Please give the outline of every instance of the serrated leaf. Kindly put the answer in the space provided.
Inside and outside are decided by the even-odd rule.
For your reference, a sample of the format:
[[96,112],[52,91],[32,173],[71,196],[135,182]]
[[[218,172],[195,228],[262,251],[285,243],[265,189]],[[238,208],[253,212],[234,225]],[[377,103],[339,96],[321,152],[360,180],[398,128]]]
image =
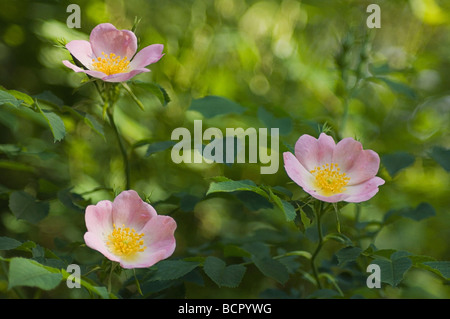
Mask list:
[[23,219],[32,223],[36,223],[44,218],[48,215],[49,211],[49,203],[39,201],[35,198],[29,194],[23,191],[16,191],[11,193],[9,201],[9,207],[12,212],[17,219]]
[[289,278],[289,274],[286,266],[279,261],[274,259],[269,256],[252,256],[252,260],[255,264],[258,269],[266,276],[276,280],[281,284],[285,284]]
[[14,249],[22,245],[23,244],[19,241],[15,239],[7,237],[0,237],[0,250],[9,250]]
[[160,102],[162,106],[166,106],[171,100],[165,89],[158,84],[156,83],[142,82],[137,81],[133,82],[133,86],[134,85],[141,88],[155,96]]
[[408,153],[404,152],[394,152],[396,153],[387,154],[382,156],[381,161],[388,171],[391,177],[393,177],[401,170],[413,164],[415,160],[414,156]]
[[450,280],[450,261],[426,261],[428,262],[423,262],[423,264],[438,272],[442,277],[448,280]]
[[241,114],[246,110],[242,106],[226,98],[217,96],[207,96],[202,98],[193,100],[189,108],[189,110],[197,111],[207,118],[211,118],[216,116],[230,114],[230,113]]
[[377,264],[380,268],[381,271],[380,278],[381,281],[395,287],[403,280],[404,275],[410,268],[413,264],[410,258],[408,258],[409,254],[408,252],[401,251],[397,251],[392,254],[389,259],[374,259],[371,264]]
[[62,110],[67,111],[74,115],[83,120],[85,124],[89,126],[92,129],[99,135],[104,138],[105,138],[104,132],[103,125],[99,123],[95,117],[85,112],[78,110],[75,109],[71,107],[66,106],[62,106]]
[[179,260],[164,260],[159,262],[154,266],[157,269],[152,274],[148,280],[148,281],[169,280],[174,280],[180,278],[193,270],[200,265],[198,262]]
[[362,251],[362,249],[358,247],[346,247],[339,250],[336,254],[338,261],[340,267],[346,263],[355,261],[360,255]]
[[11,259],[10,263],[8,279],[8,289],[20,286],[36,287],[45,290],[50,290],[56,288],[59,284],[64,276],[59,272],[52,272],[46,267],[33,260],[17,257]]
[[42,110],[37,102],[36,105],[39,111],[45,119],[47,122],[52,132],[54,138],[54,142],[60,141],[65,137],[66,131],[64,123],[60,117],[58,115],[51,111],[43,109]]
[[207,275],[220,287],[228,287],[233,288],[237,287],[240,283],[246,271],[246,267],[238,264],[234,265],[227,266],[225,262],[216,257],[210,256],[205,259],[204,265],[204,270]]

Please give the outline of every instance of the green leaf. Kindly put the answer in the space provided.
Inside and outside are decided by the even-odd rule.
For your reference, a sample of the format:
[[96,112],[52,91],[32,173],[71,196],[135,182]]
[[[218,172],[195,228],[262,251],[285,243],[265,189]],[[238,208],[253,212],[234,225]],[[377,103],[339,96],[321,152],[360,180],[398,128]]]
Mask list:
[[257,186],[253,181],[249,180],[234,181],[230,180],[219,182],[212,182],[210,185],[206,195],[219,192],[224,192],[247,191],[251,191],[263,196],[263,197],[268,198],[267,193]]
[[236,245],[231,245],[231,244],[225,246],[223,251],[225,257],[251,257],[251,255],[248,251],[241,247]]
[[51,111],[43,109],[42,110],[37,102],[36,105],[39,111],[45,119],[47,122],[52,132],[54,138],[54,142],[60,141],[61,140],[65,137],[66,131],[64,123],[60,117],[58,115]]
[[153,154],[157,152],[163,151],[175,145],[177,143],[174,141],[165,141],[161,142],[156,142],[149,145],[146,152],[145,157],[148,157]]
[[385,215],[383,220],[383,224],[386,225],[395,221],[402,217],[410,218],[416,221],[419,221],[436,215],[435,209],[429,203],[423,202],[414,208],[412,207],[406,207],[401,209],[397,209],[389,210]]
[[423,262],[424,265],[429,267],[433,270],[437,271],[442,277],[448,280],[450,280],[450,261],[430,261],[426,262]]
[[16,98],[16,97],[9,93],[3,90],[0,90],[0,105],[7,104],[14,105],[12,106],[17,107],[21,105],[23,101]]
[[288,202],[284,200],[281,200],[282,204],[282,210],[286,217],[286,220],[289,221],[293,221],[296,217],[296,212],[294,206]]
[[429,203],[423,202],[422,202],[415,208],[409,208],[405,210],[402,210],[401,215],[408,218],[418,221],[437,215],[433,207]]
[[59,191],[58,190],[57,196],[60,202],[66,207],[73,210],[74,211],[82,213],[85,211],[85,208],[76,203],[78,202],[76,201],[83,201],[84,199],[81,195],[71,192],[70,189],[63,189]]
[[374,259],[371,264],[376,264],[380,267],[381,273],[381,281],[395,287],[403,280],[404,275],[410,268],[413,264],[410,258],[408,258],[409,253],[402,251],[397,251],[392,254],[389,259]]
[[286,283],[289,278],[289,273],[287,267],[282,263],[278,260],[272,258],[270,254],[270,248],[266,245],[260,242],[252,242],[244,245],[245,250],[251,253],[251,259],[254,263],[256,267],[260,270],[262,274],[275,280],[282,284]]
[[32,223],[36,223],[44,218],[48,215],[49,211],[49,203],[39,201],[35,198],[29,194],[23,191],[16,191],[11,193],[9,201],[9,207],[12,212],[17,219],[23,219]]
[[62,109],[69,112],[74,115],[83,120],[85,124],[89,126],[92,130],[105,139],[103,125],[99,123],[95,117],[87,113],[73,108],[68,106],[63,106]]
[[84,122],[92,129],[99,135],[104,138],[105,138],[103,125],[99,123],[95,117],[87,113],[85,113],[84,118]]
[[405,168],[413,164],[415,160],[414,156],[408,153],[404,152],[397,152],[393,153],[384,155],[381,159],[384,166],[385,166],[389,173],[391,177],[394,177],[400,170]]
[[[108,293],[108,292],[106,287],[97,286],[93,286],[90,282],[87,281],[82,278],[80,278],[80,285],[87,289],[88,291],[97,295],[104,299],[109,299],[111,294],[112,298],[115,295]],[[68,273],[65,269],[61,269],[61,273],[63,277],[63,279],[67,279],[72,275]]]
[[279,261],[274,259],[269,256],[252,256],[252,260],[255,264],[258,269],[266,276],[276,280],[281,284],[285,284],[289,278],[289,274],[287,269],[285,265]]
[[198,262],[187,261],[181,260],[165,260],[158,262],[154,267],[157,269],[152,274],[148,280],[148,281],[169,280],[174,280],[180,278],[193,270],[200,265]]
[[22,245],[23,244],[19,241],[15,239],[7,237],[0,237],[0,250],[9,250],[14,249]]
[[33,105],[34,103],[34,101],[32,97],[22,92],[14,90],[8,90],[8,93],[15,97],[18,100],[22,101],[29,106]]
[[336,256],[338,260],[338,265],[341,266],[348,262],[352,262],[356,260],[360,255],[362,251],[362,249],[358,247],[346,247],[339,250],[336,254]]
[[259,119],[267,128],[270,131],[271,128],[279,128],[279,131],[280,135],[287,135],[291,132],[292,128],[292,122],[291,118],[287,117],[281,118],[276,118],[272,113],[268,112],[265,108],[261,107],[260,107],[257,114]]
[[17,257],[10,260],[9,273],[8,280],[9,278],[8,290],[18,286],[36,287],[45,290],[50,290],[56,288],[63,278],[62,273],[50,271],[49,268],[42,265],[35,261],[24,258]]
[[431,151],[430,156],[438,163],[448,172],[450,171],[450,149],[446,149],[442,147],[438,146],[435,146]]
[[269,200],[275,204],[285,215],[287,221],[293,221],[296,217],[296,212],[294,206],[287,201],[281,199],[281,198],[274,194],[271,187],[266,187],[269,193]]
[[246,110],[242,106],[226,98],[217,96],[207,96],[202,98],[193,100],[189,108],[191,110],[199,112],[207,118],[211,118],[216,116],[228,114],[232,113],[241,114]]
[[162,105],[162,106],[166,106],[171,100],[165,89],[158,84],[156,83],[143,82],[137,81],[133,81],[133,85],[143,89],[149,93],[153,95],[159,100]]
[[216,257],[210,256],[205,259],[204,265],[204,270],[207,275],[220,287],[228,287],[233,288],[237,287],[240,283],[246,271],[246,267],[242,265],[233,265],[227,266],[225,262]]

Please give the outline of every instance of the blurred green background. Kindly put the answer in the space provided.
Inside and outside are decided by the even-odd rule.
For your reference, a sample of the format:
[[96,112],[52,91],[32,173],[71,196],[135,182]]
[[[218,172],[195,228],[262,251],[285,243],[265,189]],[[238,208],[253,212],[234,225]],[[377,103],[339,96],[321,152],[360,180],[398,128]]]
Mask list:
[[[204,119],[204,127],[266,127],[258,109],[263,108],[275,119],[285,119],[280,144],[280,153],[287,150],[304,133],[318,136],[318,127],[326,122],[339,137],[355,137],[382,156],[403,152],[411,161],[392,175],[383,164],[378,175],[387,180],[375,197],[361,206],[360,221],[381,220],[389,210],[416,206],[422,202],[431,203],[437,215],[419,222],[406,218],[382,228],[375,241],[376,247],[397,249],[432,256],[438,260],[450,260],[450,177],[435,150],[450,147],[449,122],[450,118],[450,2],[442,0],[354,1],[296,0],[168,0],[164,1],[122,0],[50,1],[0,0],[0,86],[34,95],[46,96],[57,104],[70,106],[93,115],[103,125],[94,85],[80,85],[85,76],[65,68],[60,61],[71,58],[67,51],[56,45],[61,40],[87,39],[91,29],[100,23],[110,22],[120,29],[131,29],[136,16],[141,19],[136,31],[141,48],[154,43],[164,43],[164,57],[150,68],[152,72],[136,76],[135,80],[156,82],[168,92],[172,102],[163,107],[156,98],[135,89],[147,108],[144,113],[125,95],[116,106],[115,117],[128,146],[143,140],[157,142],[170,140],[171,131],[178,127],[192,128],[194,119]],[[103,137],[69,113],[62,114],[67,133],[65,139],[55,143],[48,126],[30,112],[17,112],[11,108],[0,107],[0,144],[18,146],[18,150],[2,148],[0,152],[0,235],[23,240],[30,239],[46,248],[57,249],[56,239],[66,242],[80,242],[85,231],[82,211],[70,210],[55,199],[59,190],[70,189],[92,203],[114,197],[108,190],[90,191],[99,188],[120,189],[124,185],[123,164],[112,131],[105,121]],[[173,164],[168,150],[145,157],[146,148],[138,145],[131,151],[132,187],[155,204],[160,213],[170,213],[178,222],[176,257],[196,256],[228,242],[238,242],[261,236],[268,242],[286,249],[311,250],[314,246],[275,208],[252,209],[234,196],[204,196],[212,177],[223,175],[233,180],[249,179],[258,184],[287,187],[296,197],[303,192],[285,174],[281,154],[278,174],[260,175],[260,164]],[[385,290],[388,297],[413,297],[450,298],[450,290],[435,275],[419,270],[408,272],[403,288]],[[50,200],[50,215],[35,225],[16,219],[9,210],[6,190],[25,190],[41,200]],[[205,287],[187,284],[187,297],[199,297],[257,297],[277,283],[253,280],[258,276],[249,271],[239,289],[219,289],[208,281]],[[245,107],[244,114],[230,114],[209,118],[189,109],[192,100],[217,94]],[[366,7],[371,2],[381,6],[381,29],[368,29]],[[72,2],[81,7],[81,29],[69,29],[66,25],[67,7]],[[348,205],[342,212],[343,233],[353,236],[354,205]],[[75,260],[100,261],[100,256],[84,248],[73,251]],[[189,202],[187,211],[176,209],[180,197]],[[324,248],[323,259],[337,249],[332,244]],[[341,119],[347,106],[349,115],[342,131]],[[295,287],[295,281],[284,288],[287,294]]]

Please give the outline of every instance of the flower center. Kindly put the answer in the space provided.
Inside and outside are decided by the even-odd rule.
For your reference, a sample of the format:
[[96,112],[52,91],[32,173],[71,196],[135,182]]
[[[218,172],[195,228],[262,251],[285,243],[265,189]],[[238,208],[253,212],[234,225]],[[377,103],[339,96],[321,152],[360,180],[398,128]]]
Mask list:
[[98,57],[92,60],[92,65],[95,70],[102,72],[108,75],[127,72],[128,66],[130,62],[126,56],[121,59],[121,56],[117,56],[113,53],[110,53],[109,56],[103,52],[102,53],[103,57]]
[[116,225],[114,223],[114,228],[110,235],[108,235],[108,240],[106,244],[115,255],[123,257],[131,257],[139,252],[143,252],[147,247],[144,246],[144,242],[142,238],[145,234],[139,234],[132,228],[126,227],[122,224],[122,228],[116,228]]
[[345,187],[351,179],[344,173],[340,173],[340,169],[336,163],[332,163],[330,164],[326,164],[321,167],[317,167],[309,172],[315,176],[316,183],[319,188],[327,195],[331,195],[345,191]]

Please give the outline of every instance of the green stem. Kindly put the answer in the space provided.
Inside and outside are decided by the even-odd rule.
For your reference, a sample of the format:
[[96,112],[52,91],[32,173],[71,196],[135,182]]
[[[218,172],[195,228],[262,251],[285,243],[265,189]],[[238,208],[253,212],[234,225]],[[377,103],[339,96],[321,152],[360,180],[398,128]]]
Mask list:
[[112,262],[111,268],[108,280],[108,294],[112,293],[111,292],[112,284],[111,286],[111,281],[114,268],[116,267],[118,263],[114,262]]
[[126,190],[130,189],[130,167],[127,152],[124,144],[118,129],[115,123],[113,114],[111,110],[111,108],[109,108],[107,112],[108,117],[111,125],[117,138],[121,154],[122,154],[124,165],[124,171],[126,179]]
[[144,105],[142,103],[136,96],[131,89],[126,83],[122,82],[120,83],[127,92],[133,100],[140,108],[143,112],[145,110]]
[[318,272],[315,264],[315,260],[323,245],[323,237],[321,224],[321,220],[323,208],[323,204],[321,201],[319,211],[315,210],[317,226],[319,241],[318,245],[315,250],[310,260],[312,269],[313,275],[317,283],[318,288],[322,290],[322,286],[320,282]]
[[[115,123],[113,113],[113,107],[118,97],[118,93],[115,89],[115,87],[108,86],[103,90],[107,90],[104,95],[102,91],[96,81],[94,81],[95,86],[98,92],[103,103],[103,116],[107,115],[111,125],[115,133],[123,159],[126,181],[126,190],[130,189],[130,168],[127,151],[124,144],[118,129]],[[123,86],[126,88],[126,85]]]

